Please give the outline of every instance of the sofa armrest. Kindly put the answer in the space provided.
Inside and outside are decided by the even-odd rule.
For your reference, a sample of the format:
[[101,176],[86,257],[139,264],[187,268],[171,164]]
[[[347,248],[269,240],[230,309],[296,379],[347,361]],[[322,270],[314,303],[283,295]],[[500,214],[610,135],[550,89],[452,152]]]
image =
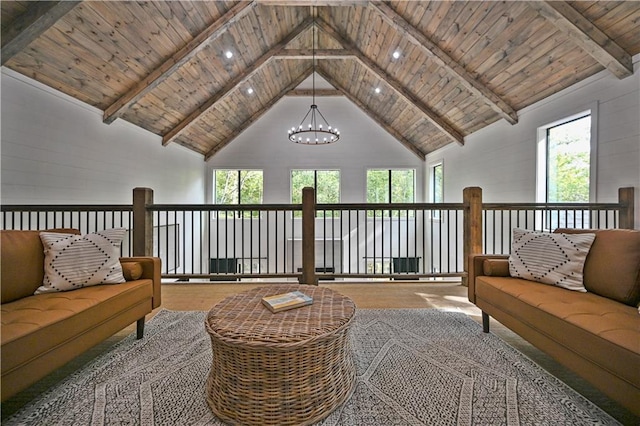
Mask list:
[[477,254],[469,256],[468,286],[468,297],[469,301],[475,304],[476,297],[475,296],[475,283],[476,277],[480,276],[485,275],[484,270],[484,260],[508,260],[509,256],[508,255],[486,254]]
[[138,262],[142,267],[143,271],[140,279],[151,279],[153,282],[153,296],[152,307],[157,309],[161,304],[161,259],[157,257],[124,257],[119,259],[121,263],[134,262]]

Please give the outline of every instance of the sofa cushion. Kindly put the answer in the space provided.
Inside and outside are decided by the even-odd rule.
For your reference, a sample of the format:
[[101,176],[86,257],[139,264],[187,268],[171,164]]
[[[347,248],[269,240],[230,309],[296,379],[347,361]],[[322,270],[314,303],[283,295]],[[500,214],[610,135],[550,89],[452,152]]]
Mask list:
[[506,277],[510,276],[509,271],[509,264],[508,259],[485,259],[483,262],[483,275],[490,276],[499,276]]
[[523,278],[542,283],[553,285],[567,289],[583,292],[587,291],[583,284],[583,271],[586,258],[590,248],[595,238],[595,234],[552,234],[544,232],[529,231],[516,228],[513,231],[513,241],[509,258],[509,271],[511,276]]
[[122,269],[123,275],[126,281],[131,281],[139,279],[143,273],[143,268],[140,262],[121,262]]
[[584,285],[588,291],[617,301],[632,306],[637,306],[640,301],[640,231],[619,229],[595,230],[559,229],[555,232],[572,233],[595,233],[596,237],[585,262],[584,273]]
[[121,242],[126,232],[125,228],[115,228],[101,231],[81,236],[77,235],[42,232],[40,236],[44,247],[45,259],[44,264],[45,274],[43,284],[36,290],[35,294],[59,291],[66,291],[99,284],[117,284],[125,281],[119,259]]
[[[40,231],[14,230],[2,230],[0,234],[0,268],[2,281],[1,286],[1,303],[6,303],[35,294],[35,290],[43,283],[44,271],[44,251],[39,235]],[[75,234],[79,234],[79,230],[71,229],[53,229],[48,231]]]

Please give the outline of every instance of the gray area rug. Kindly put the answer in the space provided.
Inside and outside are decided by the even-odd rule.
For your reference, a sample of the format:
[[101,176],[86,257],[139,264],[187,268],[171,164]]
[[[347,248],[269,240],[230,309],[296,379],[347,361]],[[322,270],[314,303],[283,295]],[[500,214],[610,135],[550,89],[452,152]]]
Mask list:
[[[579,425],[606,425],[618,423],[604,412],[494,335],[482,333],[481,326],[463,314],[429,309],[361,310],[357,311],[352,331],[352,342],[357,370],[357,383],[352,396],[319,424],[324,425]],[[204,328],[205,312],[176,312],[163,310],[147,324],[143,341],[130,336],[5,421],[4,425],[223,425],[211,413],[206,402],[204,387],[211,360],[210,340]]]

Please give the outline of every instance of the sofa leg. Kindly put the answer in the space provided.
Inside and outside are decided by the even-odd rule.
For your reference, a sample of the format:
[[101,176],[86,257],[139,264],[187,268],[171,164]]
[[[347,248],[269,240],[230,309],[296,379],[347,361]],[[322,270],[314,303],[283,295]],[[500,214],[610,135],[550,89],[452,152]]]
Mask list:
[[138,320],[137,321],[137,325],[136,329],[137,333],[137,339],[143,339],[145,321],[145,317],[144,316]]
[[483,332],[485,333],[489,333],[489,315],[483,311],[482,314],[482,320]]

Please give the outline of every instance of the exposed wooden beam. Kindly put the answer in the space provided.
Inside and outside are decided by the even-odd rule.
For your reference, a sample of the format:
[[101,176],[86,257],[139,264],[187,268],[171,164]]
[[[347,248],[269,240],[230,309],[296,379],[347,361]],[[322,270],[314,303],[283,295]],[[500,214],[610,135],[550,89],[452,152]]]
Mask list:
[[365,5],[370,0],[257,0],[258,2],[267,6],[297,6],[301,7],[305,6],[315,6],[319,7],[330,6],[336,6]]
[[315,71],[331,84],[360,109],[393,137],[423,161],[426,161],[426,154],[419,150],[414,144],[395,129],[384,121],[383,117],[379,116],[360,100],[350,93],[346,88],[342,86],[330,75],[319,68]]
[[429,120],[433,124],[454,141],[461,145],[464,145],[464,136],[456,129],[439,116],[420,99],[415,95],[407,90],[403,85],[384,70],[376,63],[365,55],[351,42],[343,37],[332,27],[324,21],[320,20],[315,24],[322,30],[347,49],[354,52],[356,58],[362,65],[392,88],[396,93],[423,113]]
[[[313,71],[313,67],[309,67],[297,78],[281,91],[273,98],[263,105],[262,108],[253,114],[238,127],[233,130],[232,134],[205,154],[205,161],[207,161],[223,148],[233,141],[237,137],[269,110],[284,96],[289,94],[292,91],[308,77],[310,76]],[[285,136],[283,133],[283,139]]]
[[570,5],[563,1],[530,1],[529,5],[557,28],[564,33],[577,45],[620,79],[633,75],[633,67],[631,55],[624,50],[613,40]]
[[295,89],[288,92],[285,96],[306,97],[310,97],[314,95],[314,93],[316,97],[328,97],[343,96],[342,92],[336,89],[321,89],[315,88],[315,94],[313,89]]
[[163,145],[167,145],[193,124],[198,118],[212,108],[218,102],[227,96],[240,85],[250,78],[276,54],[286,47],[289,43],[310,27],[313,23],[313,19],[310,16],[295,29],[256,60],[251,66],[231,80],[220,90],[213,96],[193,111],[175,127],[163,136]]
[[406,36],[415,44],[423,49],[437,64],[445,69],[451,74],[456,77],[462,86],[477,97],[481,99],[503,118],[513,125],[518,122],[517,112],[506,102],[486,86],[475,78],[461,65],[445,52],[435,43],[407,21],[386,3],[377,1],[369,3],[370,7],[378,12],[383,19],[402,34]]
[[222,16],[175,53],[161,65],[140,81],[104,111],[103,119],[104,123],[111,123],[133,105],[152,90],[161,84],[170,76],[207,46],[213,40],[217,38],[236,22],[253,9],[256,4],[254,0],[250,2],[238,2]]
[[[354,52],[346,49],[315,49],[315,59],[347,59],[352,58],[355,56]],[[282,59],[312,59],[314,54],[312,49],[284,49],[275,56]]]
[[32,42],[57,22],[61,18],[75,7],[81,1],[35,1],[33,2],[28,2],[28,9],[23,14],[19,16],[10,24],[2,27],[1,38],[1,65],[3,65],[10,59],[24,49]]

